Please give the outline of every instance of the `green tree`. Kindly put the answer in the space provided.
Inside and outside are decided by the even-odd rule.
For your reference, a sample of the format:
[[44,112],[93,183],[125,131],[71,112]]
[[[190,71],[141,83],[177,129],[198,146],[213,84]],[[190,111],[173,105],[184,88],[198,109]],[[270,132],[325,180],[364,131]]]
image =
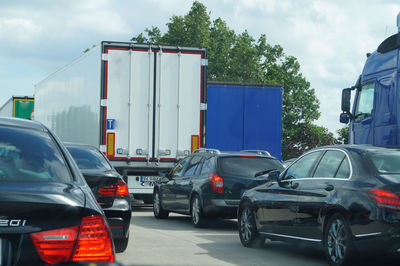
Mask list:
[[349,129],[349,125],[346,126],[338,130],[337,129],[338,136],[339,134],[338,141],[341,144],[348,144],[349,142],[348,143]]
[[[256,40],[246,31],[238,35],[227,26],[226,22],[220,18],[211,21],[210,14],[202,3],[194,1],[189,12],[183,16],[173,16],[167,24],[168,31],[162,35],[157,27],[148,28],[130,40],[141,43],[157,43],[163,45],[170,45],[204,47],[208,47],[208,81],[217,81],[279,84],[283,86],[283,112],[282,116],[283,126],[283,158],[298,156],[297,149],[302,152],[317,145],[328,144],[333,144],[335,140],[332,134],[322,127],[312,125],[312,122],[320,117],[319,102],[315,95],[315,91],[300,71],[300,64],[296,58],[285,54],[281,46],[268,44],[265,33]],[[315,140],[310,136],[318,137]],[[295,139],[296,145],[292,145]]]

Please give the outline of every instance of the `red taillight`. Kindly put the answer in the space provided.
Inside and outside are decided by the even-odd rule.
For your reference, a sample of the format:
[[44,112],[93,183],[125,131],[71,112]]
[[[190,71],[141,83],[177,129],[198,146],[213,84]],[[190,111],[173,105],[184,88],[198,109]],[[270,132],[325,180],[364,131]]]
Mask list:
[[98,193],[102,196],[129,196],[129,194],[128,185],[122,180],[118,180],[118,181],[116,184],[103,186],[98,189]]
[[211,185],[214,191],[218,193],[223,193],[223,178],[216,174],[210,174],[209,177]]
[[56,264],[71,261],[113,262],[115,261],[110,231],[102,216],[92,216],[83,218],[80,226],[53,230],[29,234],[37,251],[42,260],[48,264]]
[[79,226],[55,230],[33,233],[30,236],[37,251],[39,255],[43,261],[49,264],[57,264],[63,262],[70,261],[72,253],[78,234]]
[[75,261],[86,261],[109,262],[114,262],[114,254],[112,244],[111,235],[109,229],[102,216],[92,216],[90,217],[84,217],[82,220],[77,244],[74,253],[72,260]]
[[395,194],[389,191],[384,190],[380,189],[372,189],[368,191],[368,196],[369,194],[370,198],[374,200],[378,207],[380,207],[396,211],[400,211],[400,198]]

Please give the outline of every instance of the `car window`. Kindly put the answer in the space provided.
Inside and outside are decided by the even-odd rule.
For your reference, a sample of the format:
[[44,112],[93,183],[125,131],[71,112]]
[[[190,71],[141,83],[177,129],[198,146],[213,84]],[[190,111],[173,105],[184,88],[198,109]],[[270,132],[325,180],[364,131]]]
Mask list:
[[302,157],[294,163],[289,167],[285,174],[285,179],[299,178],[303,178],[310,177],[310,172],[314,166],[316,162],[317,158],[318,160],[322,153],[322,151],[317,151],[308,154]]
[[203,164],[201,171],[202,176],[204,174],[209,174],[214,172],[213,161],[213,157],[209,157],[211,158],[206,159]]
[[344,157],[342,161],[340,166],[335,176],[337,178],[349,178],[350,174],[350,168],[349,163],[347,157]]
[[187,157],[183,159],[175,166],[176,167],[172,170],[171,175],[173,177],[177,177],[182,176],[186,166],[190,160],[191,158],[192,157]]
[[339,167],[346,156],[343,152],[335,150],[329,150],[327,151],[326,151],[319,163],[317,167],[313,176],[316,177],[320,177],[333,178],[337,172]]
[[354,116],[355,120],[355,122],[359,122],[371,116],[373,107],[374,97],[374,92],[375,84],[373,83],[368,83],[370,84],[363,85],[358,95],[356,103],[356,107]]
[[0,127],[0,181],[45,182],[64,182],[71,183],[72,177],[61,153],[61,152],[51,136],[46,132],[34,130],[10,128]]
[[186,176],[190,176],[195,174],[197,168],[200,164],[202,157],[200,156],[193,156],[192,160],[189,162],[184,175]]
[[379,173],[388,174],[400,174],[400,152],[396,150],[390,151],[392,150],[389,150],[384,152],[380,152],[368,153],[367,156],[372,160],[373,164]]
[[272,169],[276,169],[282,172],[283,168],[281,163],[276,159],[256,156],[236,156],[232,157],[219,157],[219,166],[222,173],[228,175],[248,177],[255,177],[257,173],[267,170]]
[[67,147],[72,156],[80,169],[101,170],[111,170],[112,168],[111,166],[101,153],[97,150],[93,148],[73,147]]

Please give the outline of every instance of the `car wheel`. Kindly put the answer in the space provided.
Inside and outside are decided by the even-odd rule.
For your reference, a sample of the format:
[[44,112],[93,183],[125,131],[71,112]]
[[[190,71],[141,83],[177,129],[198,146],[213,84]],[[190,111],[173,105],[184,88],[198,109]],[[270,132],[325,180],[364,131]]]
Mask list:
[[192,224],[196,227],[203,227],[205,224],[205,220],[206,220],[201,207],[199,195],[194,195],[191,202],[191,206]]
[[265,240],[264,238],[260,236],[257,230],[256,225],[253,208],[250,203],[245,203],[241,206],[240,206],[238,218],[238,226],[240,239],[242,244],[246,247],[259,247],[264,244]]
[[325,229],[323,242],[326,256],[330,265],[335,265],[335,266],[348,264],[350,258],[353,252],[353,244],[351,231],[349,226],[345,218],[341,214],[337,213],[332,216],[329,220]]
[[164,210],[162,207],[159,191],[157,190],[155,190],[153,196],[153,210],[154,216],[158,219],[164,219],[168,217],[169,213],[169,212]]
[[120,239],[116,239],[114,240],[115,250],[116,253],[121,253],[125,251],[128,245],[129,239],[129,232],[127,236],[127,237]]

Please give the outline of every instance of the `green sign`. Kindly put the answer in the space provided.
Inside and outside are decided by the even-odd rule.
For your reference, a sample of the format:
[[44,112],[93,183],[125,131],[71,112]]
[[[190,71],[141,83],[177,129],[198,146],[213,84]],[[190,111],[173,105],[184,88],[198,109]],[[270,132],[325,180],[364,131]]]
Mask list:
[[21,118],[30,119],[34,106],[34,100],[30,99],[14,99],[14,105],[13,116],[17,118]]

